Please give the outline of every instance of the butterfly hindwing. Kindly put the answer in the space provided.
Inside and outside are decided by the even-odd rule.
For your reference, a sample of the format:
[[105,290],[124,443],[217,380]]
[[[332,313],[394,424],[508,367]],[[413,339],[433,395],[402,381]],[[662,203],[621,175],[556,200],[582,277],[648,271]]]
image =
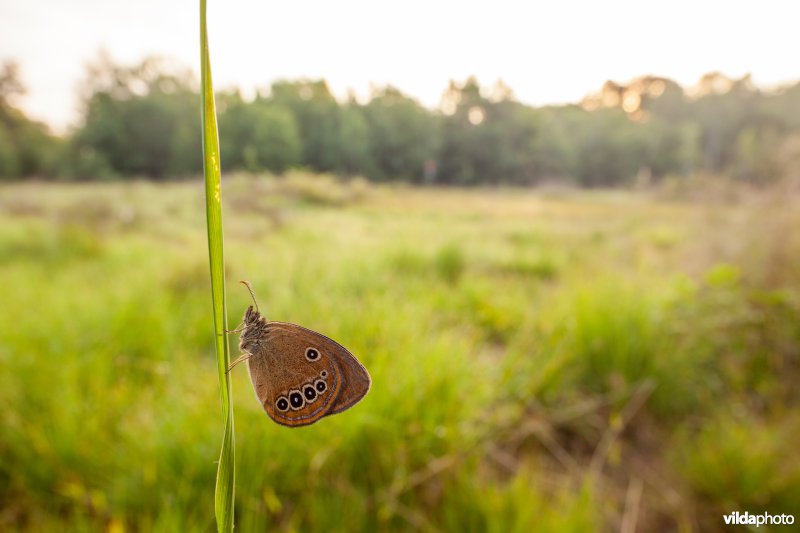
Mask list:
[[339,412],[353,405],[365,395],[369,388],[369,376],[357,360],[342,346],[325,336],[297,325],[279,322],[267,322],[265,332],[248,360],[251,379],[257,395],[269,416],[277,423],[289,426],[308,425],[327,415]]
[[336,343],[340,350],[335,353],[336,357],[336,362],[339,366],[341,372],[343,385],[341,391],[337,397],[330,413],[327,414],[333,414],[341,412],[353,406],[361,400],[367,393],[371,386],[371,379],[365,367],[347,350]]

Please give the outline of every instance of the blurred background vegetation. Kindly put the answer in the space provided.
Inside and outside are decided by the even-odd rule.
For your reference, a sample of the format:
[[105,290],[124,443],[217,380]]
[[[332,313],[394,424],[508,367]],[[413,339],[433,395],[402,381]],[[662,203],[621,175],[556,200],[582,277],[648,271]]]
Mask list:
[[[367,102],[336,100],[323,80],[280,81],[250,101],[234,90],[218,94],[228,280],[250,279],[269,318],[303,324],[339,340],[363,361],[375,379],[371,394],[349,412],[296,431],[278,427],[264,414],[242,369],[234,372],[237,442],[237,527],[243,531],[712,531],[724,529],[723,513],[800,513],[800,396],[800,212],[796,198],[800,165],[800,84],[766,92],[741,79],[709,74],[691,89],[655,76],[606,85],[577,104],[533,108],[516,101],[507,86],[481,87],[475,78],[449,84],[438,110],[427,109],[392,87],[378,88]],[[156,58],[126,67],[102,56],[86,71],[81,124],[57,137],[14,105],[24,89],[18,67],[8,62],[0,75],[0,388],[0,530],[213,531],[213,485],[221,425],[213,345],[201,173],[198,81],[188,71]],[[233,287],[229,294],[230,324],[238,324],[250,296]]]
[[[765,92],[754,86],[748,76],[732,80],[718,73],[707,73],[695,87],[685,88],[668,79],[648,75],[623,84],[608,81],[598,92],[573,105],[530,107],[515,100],[512,89],[500,82],[485,88],[475,78],[449,83],[439,109],[431,110],[391,86],[375,88],[367,103],[360,103],[353,97],[340,103],[323,80],[290,80],[277,82],[248,102],[235,89],[218,95],[221,148],[227,170],[280,173],[294,167],[346,176],[361,176],[372,181],[467,185],[486,184],[524,185],[554,183],[593,187],[644,185],[665,180],[680,182],[698,174],[723,175],[738,182],[766,185],[800,170],[800,83]],[[0,75],[0,178],[26,178],[102,180],[141,177],[160,180],[198,175],[202,167],[197,151],[199,93],[197,79],[187,70],[160,58],[149,58],[134,66],[122,66],[103,53],[88,68],[81,90],[83,115],[77,128],[62,137],[51,136],[45,126],[30,120],[12,104],[24,90],[16,64],[6,63]]]

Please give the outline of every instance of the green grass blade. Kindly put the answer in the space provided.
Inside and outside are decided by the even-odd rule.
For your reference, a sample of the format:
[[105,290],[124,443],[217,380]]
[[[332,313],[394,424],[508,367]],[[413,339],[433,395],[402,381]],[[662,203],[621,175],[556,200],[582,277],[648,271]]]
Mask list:
[[222,230],[220,157],[218,133],[208,45],[206,14],[206,0],[200,0],[201,60],[203,145],[207,222],[215,340],[224,424],[224,431],[216,478],[215,501],[215,513],[218,532],[233,531],[234,478],[234,425],[230,375],[226,372],[230,359],[226,334],[227,326],[224,277],[223,237]]

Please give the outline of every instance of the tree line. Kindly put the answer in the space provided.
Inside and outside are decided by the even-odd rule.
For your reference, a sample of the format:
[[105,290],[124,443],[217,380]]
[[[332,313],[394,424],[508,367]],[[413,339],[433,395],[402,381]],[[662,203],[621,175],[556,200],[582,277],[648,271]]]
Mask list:
[[[561,182],[583,186],[626,186],[635,182],[708,173],[757,184],[768,183],[800,169],[800,83],[771,92],[754,87],[749,77],[734,80],[713,72],[703,77],[695,88],[685,88],[666,78],[647,76],[622,84],[608,81],[599,91],[572,105],[533,107],[520,103],[502,82],[486,88],[473,78],[448,84],[438,109],[428,109],[392,86],[375,89],[365,103],[351,97],[337,101],[324,80],[281,80],[248,101],[236,89],[217,94],[222,164],[224,170],[281,173],[293,167],[348,176],[361,175],[371,180],[442,184],[529,184]],[[81,90],[82,113],[79,125],[63,137],[50,134],[46,126],[29,119],[12,102],[24,90],[15,64],[6,64],[0,73],[0,177],[7,179],[39,178],[62,179],[122,179],[139,176],[159,180],[193,176],[202,171],[198,82],[189,71],[152,57],[134,66],[121,66],[103,57],[88,68]]]

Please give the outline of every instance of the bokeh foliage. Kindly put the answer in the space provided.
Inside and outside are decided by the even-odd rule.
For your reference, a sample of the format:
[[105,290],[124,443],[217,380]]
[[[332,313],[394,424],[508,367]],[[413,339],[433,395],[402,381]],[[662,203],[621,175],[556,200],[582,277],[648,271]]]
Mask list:
[[[438,109],[428,109],[393,87],[376,87],[364,103],[353,97],[338,101],[323,80],[280,80],[261,90],[252,100],[245,100],[235,88],[219,94],[222,156],[226,169],[278,173],[298,168],[381,181],[451,184],[528,184],[557,182],[590,187],[644,185],[660,181],[683,182],[698,174],[723,175],[741,183],[766,184],[800,171],[800,83],[772,92],[755,88],[748,77],[733,80],[712,72],[702,78],[696,87],[684,88],[665,78],[645,76],[623,85],[609,81],[596,93],[573,105],[533,107],[517,102],[511,89],[500,82],[486,87],[473,78],[448,84]],[[83,104],[81,120],[74,130],[60,139],[48,134],[45,127],[30,121],[13,105],[14,95],[23,89],[19,73],[10,63],[0,78],[0,177],[13,178],[32,176],[71,179],[186,177],[199,174],[198,83],[191,73],[162,59],[149,58],[134,66],[121,66],[103,54],[89,66],[80,92]]]
[[[739,205],[665,202],[629,194],[393,188],[294,173],[285,179],[229,177],[225,184],[227,278],[252,280],[267,316],[311,326],[346,344],[370,369],[375,387],[356,408],[295,431],[272,424],[255,399],[244,368],[232,373],[237,429],[237,528],[246,531],[278,530],[371,531],[380,530],[577,531],[618,529],[634,515],[640,530],[718,530],[728,512],[796,512],[800,506],[800,464],[794,445],[800,437],[798,416],[800,247],[797,203],[779,193],[750,196]],[[139,182],[108,184],[5,184],[0,195],[0,417],[0,528],[42,531],[55,529],[191,531],[213,529],[213,481],[219,441],[219,399],[209,305],[202,184]],[[238,323],[250,297],[244,290],[229,293],[229,324]]]

